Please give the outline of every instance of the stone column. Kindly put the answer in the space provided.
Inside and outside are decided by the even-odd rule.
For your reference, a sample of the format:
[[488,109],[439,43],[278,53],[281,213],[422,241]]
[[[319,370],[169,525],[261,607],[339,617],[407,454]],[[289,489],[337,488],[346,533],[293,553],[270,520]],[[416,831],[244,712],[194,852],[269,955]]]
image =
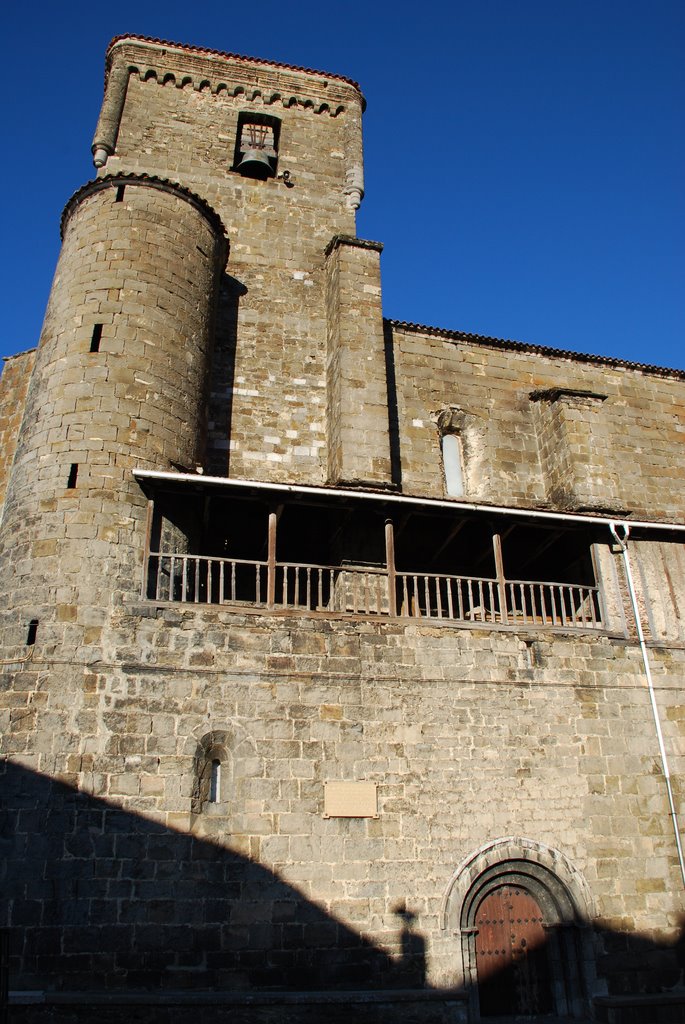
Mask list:
[[387,387],[380,279],[380,244],[345,236],[335,236],[326,250],[328,343],[327,371],[328,451],[328,478],[331,483],[380,487],[392,486]]

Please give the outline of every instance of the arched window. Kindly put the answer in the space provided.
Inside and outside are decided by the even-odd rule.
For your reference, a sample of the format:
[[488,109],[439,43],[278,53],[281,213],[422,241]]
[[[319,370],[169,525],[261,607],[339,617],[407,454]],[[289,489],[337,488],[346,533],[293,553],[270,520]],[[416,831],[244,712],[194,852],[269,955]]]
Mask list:
[[437,425],[439,433],[445,491],[448,496],[461,497],[465,495],[466,489],[464,457],[463,434],[466,427],[466,414],[458,405],[451,405],[443,408],[437,417]]
[[[238,817],[253,798],[249,789],[255,780],[265,778],[265,764],[253,738],[242,725],[228,721],[224,728],[213,729],[201,736],[193,735],[187,737],[184,753],[190,760],[189,771],[184,776],[190,795],[191,826],[201,834],[220,836],[228,834],[237,826]],[[270,819],[269,809],[262,814]]]
[[233,766],[228,740],[225,734],[216,732],[205,735],[199,742],[195,757],[195,777],[192,801],[192,814],[228,815],[230,809]]
[[221,762],[218,758],[214,758],[211,762],[210,775],[209,794],[208,799],[210,803],[219,803],[221,800]]
[[445,479],[446,493],[451,496],[460,497],[464,495],[463,457],[461,437],[455,433],[443,434],[441,440],[443,464]]

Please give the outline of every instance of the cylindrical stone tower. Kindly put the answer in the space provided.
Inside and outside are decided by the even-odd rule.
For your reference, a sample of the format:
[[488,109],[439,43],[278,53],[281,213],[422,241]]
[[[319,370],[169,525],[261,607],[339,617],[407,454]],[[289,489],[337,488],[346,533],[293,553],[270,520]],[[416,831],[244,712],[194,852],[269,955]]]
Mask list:
[[195,467],[203,458],[207,382],[217,288],[226,261],[227,243],[220,217],[202,200],[180,185],[141,175],[126,174],[99,179],[84,186],[67,204],[62,221],[63,244],[45,319],[0,530],[0,603],[13,609],[4,643],[22,645],[28,619],[69,623],[88,609],[110,605],[117,588],[135,592],[145,540],[145,500],[131,472],[136,467],[164,470]]

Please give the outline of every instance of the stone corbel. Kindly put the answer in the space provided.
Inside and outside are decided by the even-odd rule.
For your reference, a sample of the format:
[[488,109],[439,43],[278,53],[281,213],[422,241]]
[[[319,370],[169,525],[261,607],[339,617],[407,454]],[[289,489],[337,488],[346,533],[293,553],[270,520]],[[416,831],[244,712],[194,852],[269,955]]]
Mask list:
[[353,210],[358,209],[364,196],[364,187],[363,168],[359,165],[354,165],[346,171],[346,182],[344,190],[347,207]]
[[440,410],[434,418],[441,436],[448,434],[461,434],[465,427],[466,419],[466,415],[462,409],[456,405],[449,405]]
[[104,99],[91,149],[93,154],[93,162],[97,169],[105,166],[109,157],[114,154],[125,99],[129,76],[129,67],[124,64],[112,66],[107,79]]

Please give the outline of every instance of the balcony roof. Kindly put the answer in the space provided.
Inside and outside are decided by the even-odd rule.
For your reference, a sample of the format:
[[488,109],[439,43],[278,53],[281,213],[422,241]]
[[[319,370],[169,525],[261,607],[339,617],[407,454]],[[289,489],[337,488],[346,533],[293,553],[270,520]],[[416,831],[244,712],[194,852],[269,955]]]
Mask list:
[[144,490],[156,490],[162,483],[196,490],[217,489],[247,495],[289,495],[316,500],[331,499],[376,502],[388,508],[401,505],[406,509],[449,510],[459,514],[499,515],[559,524],[563,522],[579,525],[608,526],[612,524],[624,524],[631,529],[650,530],[685,533],[685,524],[663,521],[635,520],[624,510],[611,515],[604,512],[563,512],[537,508],[527,508],[470,502],[459,499],[429,498],[401,494],[391,491],[365,490],[354,488],[292,484],[211,476],[195,473],[134,469],[133,474]]

